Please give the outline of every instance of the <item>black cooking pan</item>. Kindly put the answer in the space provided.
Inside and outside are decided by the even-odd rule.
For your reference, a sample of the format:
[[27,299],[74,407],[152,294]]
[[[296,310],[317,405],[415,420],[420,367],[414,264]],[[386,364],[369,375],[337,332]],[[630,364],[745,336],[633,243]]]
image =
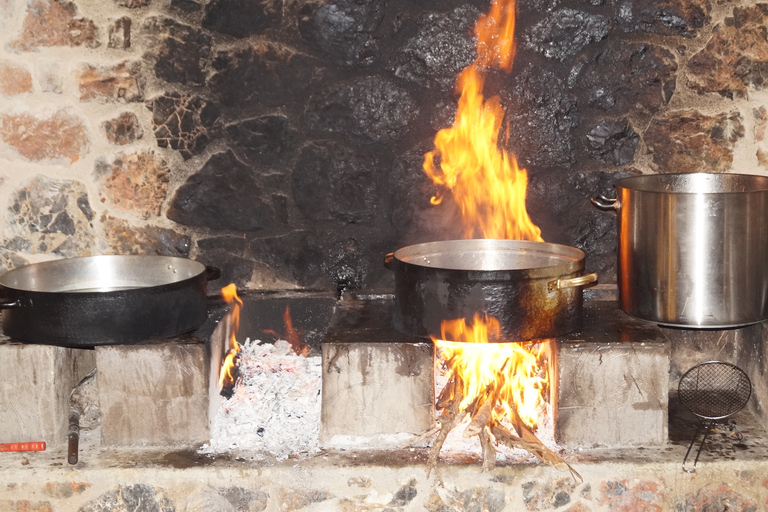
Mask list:
[[552,243],[510,240],[470,239],[423,243],[402,248],[386,257],[385,265],[395,273],[395,293],[394,324],[400,331],[421,336],[440,336],[442,321],[463,318],[470,323],[475,313],[486,314],[500,321],[501,337],[490,342],[521,341],[555,338],[580,328],[582,316],[582,287],[598,280],[595,273],[583,274],[585,254],[577,248]]
[[0,277],[0,290],[3,332],[7,336],[25,342],[72,347],[90,347],[101,345],[134,344],[171,336],[192,330],[201,325],[207,317],[206,296],[206,281],[218,278],[219,270],[196,261],[178,257],[128,255],[124,256],[99,256],[65,259],[27,265],[7,272]]

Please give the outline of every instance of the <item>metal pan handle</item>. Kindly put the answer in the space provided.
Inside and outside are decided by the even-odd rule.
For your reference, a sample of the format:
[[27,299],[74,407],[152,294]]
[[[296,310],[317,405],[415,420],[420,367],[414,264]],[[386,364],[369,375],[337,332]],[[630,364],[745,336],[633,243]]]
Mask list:
[[616,210],[620,209],[620,204],[617,198],[609,198],[603,195],[598,195],[590,199],[593,205],[602,210],[607,211],[615,209]]
[[385,256],[383,264],[389,270],[394,270],[394,253],[389,253]]
[[0,309],[11,309],[25,307],[29,307],[32,305],[32,301],[28,298],[6,299],[0,298]]
[[218,267],[207,265],[205,268],[205,276],[207,281],[210,281],[219,279],[221,275],[221,271]]
[[558,290],[568,288],[583,286],[598,281],[598,273],[589,273],[577,277],[560,279],[555,280],[548,283],[548,287],[549,291]]

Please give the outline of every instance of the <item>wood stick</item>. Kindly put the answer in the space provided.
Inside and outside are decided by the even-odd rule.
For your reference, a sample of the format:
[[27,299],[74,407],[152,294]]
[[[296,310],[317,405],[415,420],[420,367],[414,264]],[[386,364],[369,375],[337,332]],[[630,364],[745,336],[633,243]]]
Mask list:
[[480,431],[479,435],[482,451],[482,458],[483,462],[482,467],[482,472],[488,472],[494,470],[496,465],[496,450],[492,442],[489,428],[486,424]]
[[441,391],[439,396],[436,402],[436,409],[444,409],[450,406],[453,400],[453,396],[455,387],[455,378],[453,374]]
[[413,446],[436,434],[440,431],[440,426],[435,426],[425,431],[412,440],[407,443],[402,447],[408,448]]
[[439,432],[430,450],[427,463],[427,478],[429,477],[431,470],[436,467],[438,456],[448,434],[456,425],[458,425],[466,414],[466,411],[460,411],[460,404],[463,398],[462,394],[459,392],[454,398],[453,402],[449,408],[445,409],[438,420]]
[[489,425],[492,411],[495,406],[495,394],[486,399],[477,410],[470,423],[464,432],[463,437],[468,438],[480,434],[487,425]]

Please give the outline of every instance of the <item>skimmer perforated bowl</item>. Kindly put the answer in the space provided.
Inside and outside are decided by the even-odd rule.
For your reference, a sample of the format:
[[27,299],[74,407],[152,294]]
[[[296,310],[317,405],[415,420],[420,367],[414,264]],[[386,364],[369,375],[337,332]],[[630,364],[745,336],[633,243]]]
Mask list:
[[[696,463],[706,438],[714,424],[736,413],[746,405],[751,395],[751,381],[741,368],[729,363],[718,361],[709,361],[696,365],[690,369],[681,377],[678,388],[680,403],[699,418],[700,427],[694,435],[683,462],[683,469],[688,472],[695,471]],[[692,469],[686,468],[685,463],[692,447],[699,433],[703,428],[704,434]]]

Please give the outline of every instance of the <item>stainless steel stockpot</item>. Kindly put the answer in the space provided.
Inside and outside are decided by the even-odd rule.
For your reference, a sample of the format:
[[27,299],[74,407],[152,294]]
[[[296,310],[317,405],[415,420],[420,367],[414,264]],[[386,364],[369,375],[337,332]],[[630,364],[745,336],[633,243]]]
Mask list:
[[665,325],[693,328],[725,328],[752,324],[768,318],[768,177],[755,175],[692,173],[633,176],[616,182],[617,199],[610,199],[600,196],[592,200],[599,208],[618,210],[618,280],[620,308],[630,315]]

